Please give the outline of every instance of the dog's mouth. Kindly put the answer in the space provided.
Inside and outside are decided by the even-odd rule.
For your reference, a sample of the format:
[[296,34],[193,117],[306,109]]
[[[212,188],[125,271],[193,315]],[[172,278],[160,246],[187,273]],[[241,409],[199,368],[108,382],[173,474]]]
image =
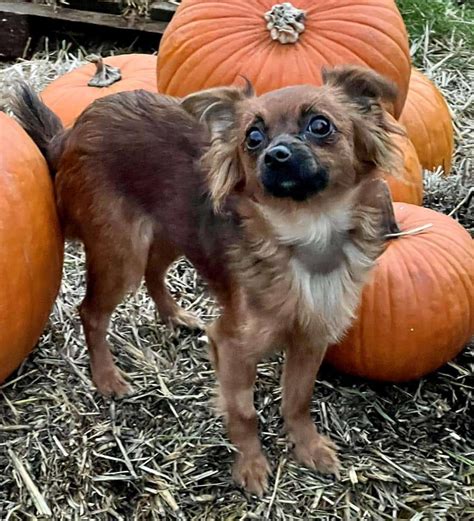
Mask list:
[[265,191],[275,197],[284,198],[290,198],[296,201],[304,201],[313,195],[321,191],[327,187],[329,178],[327,170],[318,165],[313,156],[305,151],[296,150],[284,145],[277,145],[266,152],[261,165],[261,178]]

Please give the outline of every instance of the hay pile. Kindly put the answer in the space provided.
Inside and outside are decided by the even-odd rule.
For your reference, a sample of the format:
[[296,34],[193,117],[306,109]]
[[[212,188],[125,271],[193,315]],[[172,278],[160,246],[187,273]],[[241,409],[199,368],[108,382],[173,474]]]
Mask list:
[[[313,412],[319,426],[341,447],[342,479],[337,483],[294,464],[281,431],[279,375],[279,357],[261,364],[256,396],[264,445],[275,467],[270,492],[263,500],[248,499],[231,481],[230,468],[233,455],[220,420],[214,418],[208,403],[215,383],[204,344],[199,335],[180,330],[170,331],[156,317],[153,305],[143,288],[116,311],[110,338],[119,353],[119,366],[130,375],[136,393],[120,402],[104,400],[92,390],[84,340],[76,310],[84,291],[83,251],[77,245],[67,245],[62,290],[38,349],[0,390],[0,519],[52,519],[137,520],[167,519],[208,520],[267,519],[413,519],[473,519],[474,414],[472,409],[474,344],[465,350],[454,362],[419,382],[405,385],[375,385],[340,376],[325,367],[314,392]],[[423,63],[443,90],[455,114],[457,145],[453,176],[446,180],[434,175],[427,176],[426,204],[447,213],[464,197],[472,170],[472,152],[474,148],[472,100],[473,92],[472,69],[468,69],[469,51],[440,49],[433,41]],[[28,79],[37,89],[78,64],[85,58],[62,49],[59,53],[38,55],[34,60],[9,66],[0,71],[0,94],[5,97],[18,79]],[[182,306],[193,309],[206,320],[216,313],[191,267],[183,260],[171,272],[168,284]],[[463,224],[473,232],[474,222],[472,210],[461,209],[457,214]]]

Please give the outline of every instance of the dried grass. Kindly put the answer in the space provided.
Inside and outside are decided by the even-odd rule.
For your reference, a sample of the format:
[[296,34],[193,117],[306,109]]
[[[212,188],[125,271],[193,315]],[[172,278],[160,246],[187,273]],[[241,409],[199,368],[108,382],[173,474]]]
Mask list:
[[[66,248],[63,285],[48,326],[38,348],[0,390],[0,519],[111,520],[185,519],[189,520],[298,519],[353,519],[364,520],[403,519],[474,519],[474,443],[473,384],[474,344],[467,348],[455,361],[419,382],[401,385],[373,384],[342,376],[325,367],[314,391],[313,412],[319,426],[341,447],[342,479],[337,483],[294,464],[280,427],[279,356],[261,365],[256,395],[263,442],[275,467],[270,492],[262,501],[247,497],[231,482],[230,469],[233,452],[220,421],[213,416],[208,403],[215,383],[202,338],[183,330],[170,331],[156,318],[153,305],[143,288],[115,312],[110,338],[120,356],[119,364],[130,376],[136,393],[120,402],[104,400],[92,389],[85,345],[76,310],[84,291],[83,251],[71,243]],[[473,120],[472,107],[472,61],[468,50],[420,41],[425,68],[442,88],[455,114],[457,142],[454,172],[448,179],[426,175],[426,204],[447,213],[462,199],[472,181]],[[26,78],[37,88],[82,62],[83,55],[71,55],[64,49],[58,54],[42,54],[30,62],[21,62],[0,70],[0,91],[3,95],[20,78]],[[169,287],[183,306],[193,308],[205,320],[216,314],[193,269],[183,260],[170,272]],[[457,215],[465,226],[473,230],[473,211],[461,210]]]

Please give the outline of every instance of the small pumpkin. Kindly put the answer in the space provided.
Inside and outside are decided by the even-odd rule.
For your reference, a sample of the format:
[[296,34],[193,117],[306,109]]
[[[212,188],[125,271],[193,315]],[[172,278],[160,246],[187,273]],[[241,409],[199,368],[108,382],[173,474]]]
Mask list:
[[399,93],[394,112],[397,117],[401,112],[407,92],[410,73],[409,47],[405,25],[393,0],[365,0],[361,2],[346,0],[293,0],[279,4],[272,0],[256,0],[248,3],[237,0],[183,0],[161,39],[157,66],[159,91],[174,96],[182,96],[204,88],[232,84],[241,76],[248,78],[259,94],[289,85],[310,83],[321,85],[321,67],[351,63],[367,66],[391,79],[398,85]]
[[422,167],[428,170],[434,170],[441,166],[445,174],[450,174],[454,146],[453,125],[448,105],[438,88],[420,71],[412,69],[407,98],[399,121],[405,126],[409,137],[415,147]]
[[156,56],[143,54],[128,54],[94,59],[92,63],[80,67],[60,77],[52,82],[42,91],[41,96],[45,104],[58,115],[65,126],[71,126],[83,110],[95,100],[113,93],[141,89],[157,92],[156,79]]
[[63,241],[57,216],[52,183],[46,162],[34,143],[19,125],[4,113],[0,113],[0,310],[0,383],[15,370],[34,347],[45,326],[60,285],[63,253]]
[[452,218],[429,209],[402,203],[394,203],[395,215],[402,231],[411,230],[431,223],[429,228],[417,234],[403,236],[391,241],[379,259],[371,280],[364,290],[356,321],[344,340],[338,345],[330,348],[327,355],[327,361],[342,372],[379,381],[399,382],[417,379],[439,368],[459,353],[474,333],[474,242],[467,231]]
[[408,136],[402,136],[393,134],[393,139],[397,145],[402,159],[400,172],[392,172],[396,175],[383,175],[388,183],[391,191],[392,197],[395,202],[404,202],[417,205],[421,205],[423,201],[423,172],[415,149]]

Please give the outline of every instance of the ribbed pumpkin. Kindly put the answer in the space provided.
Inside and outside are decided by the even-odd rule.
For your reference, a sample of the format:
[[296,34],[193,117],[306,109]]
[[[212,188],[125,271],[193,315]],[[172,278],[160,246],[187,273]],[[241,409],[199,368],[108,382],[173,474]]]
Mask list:
[[393,200],[397,202],[404,202],[417,205],[421,205],[423,201],[423,172],[415,149],[410,139],[406,136],[394,135],[393,138],[399,147],[400,153],[403,158],[402,165],[402,171],[393,173],[399,175],[388,175],[384,176],[388,183],[390,188]]
[[330,348],[326,359],[336,368],[346,373],[380,381],[398,382],[416,379],[439,368],[459,353],[474,333],[474,243],[467,231],[452,218],[429,209],[402,203],[395,203],[395,214],[402,230],[409,230],[430,223],[431,227],[419,234],[400,237],[390,242],[379,260],[371,281],[364,290],[358,318],[342,344]]
[[251,81],[259,94],[293,84],[321,84],[321,67],[349,63],[365,65],[393,80],[399,87],[399,96],[395,108],[395,116],[400,115],[407,92],[410,73],[409,47],[404,23],[393,0],[293,0],[279,4],[274,0],[254,0],[246,2],[239,0],[183,0],[162,37],[158,59],[158,88],[160,92],[181,97],[204,88],[232,84],[242,75]]
[[0,382],[15,370],[34,347],[45,326],[60,285],[62,264],[63,242],[57,217],[52,184],[45,160],[35,145],[19,125],[5,114],[0,112]]
[[422,73],[413,68],[411,76],[407,98],[399,121],[406,127],[409,136],[417,152],[422,167],[429,170],[434,170],[441,165],[446,174],[450,173],[453,151],[453,127],[452,120],[448,106],[443,96],[437,87]]
[[[156,92],[156,56],[141,54],[128,54],[99,59],[97,63],[93,63],[82,66],[60,77],[47,86],[41,94],[42,99],[46,105],[58,115],[65,126],[70,126],[84,109],[96,99],[118,92],[140,89]],[[88,85],[92,79],[101,84],[104,80],[111,85],[102,87]],[[119,70],[119,77],[115,68]]]

